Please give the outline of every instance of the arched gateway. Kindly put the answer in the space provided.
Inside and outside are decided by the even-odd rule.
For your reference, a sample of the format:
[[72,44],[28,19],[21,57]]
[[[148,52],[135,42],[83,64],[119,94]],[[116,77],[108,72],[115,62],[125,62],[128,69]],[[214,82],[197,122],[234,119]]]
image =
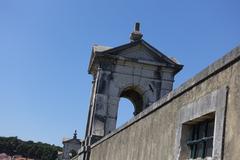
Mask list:
[[136,23],[135,29],[130,38],[131,42],[127,44],[114,48],[97,45],[93,46],[88,72],[93,75],[93,85],[86,132],[86,143],[90,144],[95,142],[116,128],[117,114],[119,101],[121,97],[127,98],[133,103],[135,110],[134,115],[139,113],[161,97],[170,92],[172,89],[175,74],[181,70],[183,66],[177,63],[176,60],[169,58],[142,39],[142,35],[139,30],[139,23]]

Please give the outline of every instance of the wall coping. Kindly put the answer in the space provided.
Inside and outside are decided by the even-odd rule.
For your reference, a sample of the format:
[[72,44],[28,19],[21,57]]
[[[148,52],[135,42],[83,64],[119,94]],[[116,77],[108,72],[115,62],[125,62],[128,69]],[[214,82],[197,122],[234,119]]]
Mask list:
[[180,96],[194,87],[198,85],[209,78],[227,68],[240,60],[240,45],[233,49],[221,58],[217,60],[204,69],[193,77],[188,80],[181,85],[177,88],[157,101],[134,117],[120,127],[118,128],[95,143],[91,145],[91,148],[93,148],[110,138],[125,129],[129,127],[141,119],[145,117],[153,112],[158,109],[162,107],[170,102],[174,99]]

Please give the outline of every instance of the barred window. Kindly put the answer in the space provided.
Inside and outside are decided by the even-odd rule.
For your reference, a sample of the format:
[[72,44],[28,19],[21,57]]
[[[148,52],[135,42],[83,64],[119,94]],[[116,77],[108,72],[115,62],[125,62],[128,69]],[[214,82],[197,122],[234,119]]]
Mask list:
[[190,157],[192,159],[210,157],[212,157],[213,144],[214,128],[214,119],[210,119],[200,122],[195,123],[197,124],[192,124],[191,127],[191,135],[190,140],[187,141],[187,145],[189,146],[191,152]]

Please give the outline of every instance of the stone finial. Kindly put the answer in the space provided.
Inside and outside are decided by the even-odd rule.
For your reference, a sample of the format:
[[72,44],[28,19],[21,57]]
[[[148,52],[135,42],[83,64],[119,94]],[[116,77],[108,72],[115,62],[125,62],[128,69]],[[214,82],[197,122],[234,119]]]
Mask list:
[[77,139],[77,130],[75,130],[74,134],[73,139]]
[[135,23],[134,31],[131,33],[130,38],[130,39],[132,42],[137,41],[142,39],[143,35],[140,31],[140,23],[138,22]]

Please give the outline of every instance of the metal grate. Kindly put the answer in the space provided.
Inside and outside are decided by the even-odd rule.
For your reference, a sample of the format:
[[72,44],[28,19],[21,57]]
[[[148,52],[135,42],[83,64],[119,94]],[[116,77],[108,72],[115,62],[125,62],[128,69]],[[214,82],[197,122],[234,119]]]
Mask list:
[[187,141],[187,145],[190,147],[191,151],[191,158],[196,159],[194,158],[199,158],[212,157],[213,144],[214,126],[214,119],[210,119],[212,120],[207,120],[203,122],[200,122],[196,124],[192,125],[192,133],[191,140]]

